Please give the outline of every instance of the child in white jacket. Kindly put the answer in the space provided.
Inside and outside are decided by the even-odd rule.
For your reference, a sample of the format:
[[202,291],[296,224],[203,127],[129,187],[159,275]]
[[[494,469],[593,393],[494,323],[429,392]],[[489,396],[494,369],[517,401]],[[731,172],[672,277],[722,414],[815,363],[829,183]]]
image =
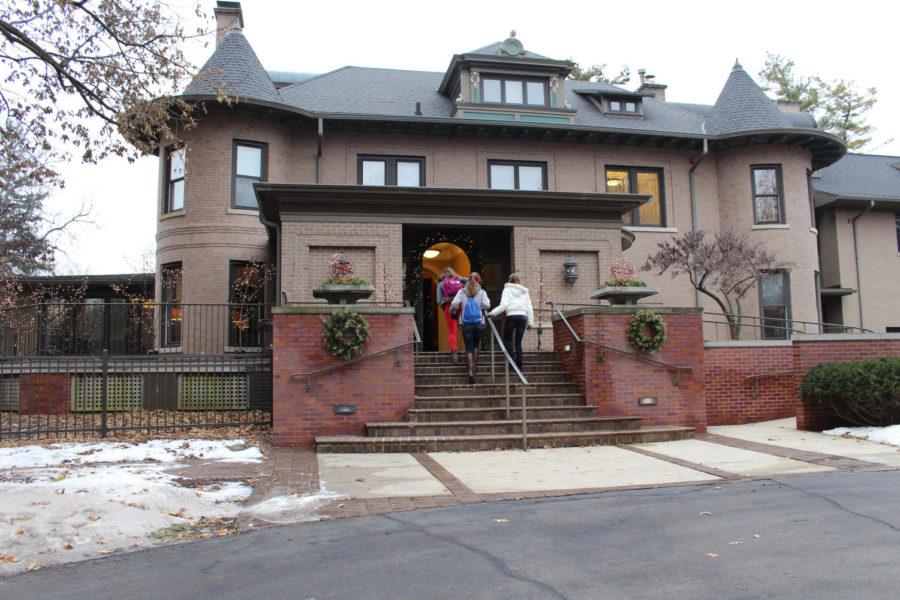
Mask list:
[[523,368],[523,358],[522,341],[526,328],[534,327],[534,312],[528,288],[522,285],[520,277],[516,272],[509,276],[508,283],[505,284],[499,305],[489,313],[489,317],[495,317],[501,314],[505,313],[507,317],[504,332],[504,344],[508,351],[515,361],[520,370]]

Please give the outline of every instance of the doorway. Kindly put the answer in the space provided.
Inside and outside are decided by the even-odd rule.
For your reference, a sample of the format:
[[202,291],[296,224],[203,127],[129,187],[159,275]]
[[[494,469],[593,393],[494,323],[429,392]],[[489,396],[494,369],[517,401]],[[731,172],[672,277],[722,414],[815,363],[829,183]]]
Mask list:
[[[407,225],[403,231],[404,269],[404,298],[416,311],[416,318],[425,351],[449,351],[449,344],[445,319],[437,305],[436,286],[444,267],[451,266],[461,277],[467,277],[473,270],[482,274],[482,284],[493,305],[498,301],[506,278],[511,271],[511,228],[449,228],[437,226],[420,226]],[[461,338],[458,347],[463,348]]]
[[[423,282],[423,303],[426,307],[423,325],[423,341],[427,347],[432,347],[441,352],[449,351],[450,347],[446,319],[436,301],[438,296],[437,286],[445,268],[450,268],[463,278],[472,271],[471,262],[463,249],[450,242],[442,242],[433,245],[424,251],[422,256],[423,268],[422,272]],[[457,330],[457,346],[461,348],[463,344],[461,330]]]

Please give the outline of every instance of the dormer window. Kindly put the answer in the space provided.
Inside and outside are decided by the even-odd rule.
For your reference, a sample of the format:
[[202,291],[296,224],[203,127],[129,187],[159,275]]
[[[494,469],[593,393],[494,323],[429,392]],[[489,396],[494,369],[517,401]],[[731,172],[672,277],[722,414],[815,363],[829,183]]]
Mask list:
[[483,102],[488,103],[527,105],[532,106],[549,106],[548,84],[547,79],[533,79],[492,76],[483,76],[481,80],[483,89]]
[[638,103],[633,101],[628,100],[610,99],[609,102],[609,112],[613,113],[636,114],[638,113]]

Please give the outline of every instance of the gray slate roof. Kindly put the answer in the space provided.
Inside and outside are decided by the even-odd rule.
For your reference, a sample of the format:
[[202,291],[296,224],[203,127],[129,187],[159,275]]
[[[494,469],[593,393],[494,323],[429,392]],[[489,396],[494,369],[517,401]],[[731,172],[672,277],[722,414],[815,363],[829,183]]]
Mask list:
[[214,96],[220,93],[240,99],[251,99],[282,104],[282,100],[271,79],[248,42],[240,30],[235,28],[227,34],[199,72],[183,92],[186,96]]
[[900,156],[869,155],[863,154],[847,154],[832,165],[817,172],[812,179],[814,189],[838,197],[878,199],[900,199]]
[[712,134],[724,134],[755,130],[770,129],[793,128],[791,122],[785,115],[746,72],[737,61],[706,121],[706,132]]
[[[318,75],[267,73],[241,31],[235,28],[222,41],[201,71],[184,91],[186,95],[215,95],[219,84],[223,93],[243,99],[285,105],[312,113],[334,115],[415,118],[416,102],[421,103],[422,118],[450,118],[455,105],[453,100],[437,92],[445,73],[348,66]],[[782,113],[743,69],[736,65],[714,106],[656,101],[645,97],[642,117],[604,114],[592,103],[589,95],[573,91],[595,90],[616,93],[630,91],[609,84],[571,81],[566,84],[566,103],[576,110],[573,126],[689,135],[722,134],[761,129],[815,128],[813,117],[800,113]],[[498,54],[502,41],[472,51],[479,54]],[[542,55],[526,51],[525,57],[545,59]],[[288,81],[278,81],[279,89],[273,84],[272,76]],[[294,77],[297,82],[283,87]]]

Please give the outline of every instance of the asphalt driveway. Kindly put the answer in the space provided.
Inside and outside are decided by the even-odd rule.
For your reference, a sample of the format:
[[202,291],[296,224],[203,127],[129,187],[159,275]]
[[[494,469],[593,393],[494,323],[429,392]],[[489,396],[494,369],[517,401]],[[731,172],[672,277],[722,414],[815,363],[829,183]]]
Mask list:
[[23,574],[0,580],[0,598],[216,598],[368,599],[471,598],[819,598],[896,598],[900,578],[900,470],[799,475],[783,479],[743,481],[519,501],[495,502],[274,528],[198,543],[168,546]]

